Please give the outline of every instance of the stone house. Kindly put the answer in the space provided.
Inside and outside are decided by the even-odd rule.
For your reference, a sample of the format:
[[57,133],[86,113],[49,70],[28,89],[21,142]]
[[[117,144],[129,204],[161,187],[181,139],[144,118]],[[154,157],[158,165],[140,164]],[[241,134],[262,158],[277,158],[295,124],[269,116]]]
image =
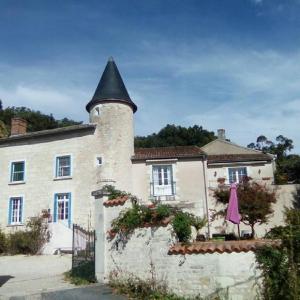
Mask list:
[[[8,231],[22,229],[27,218],[39,214],[43,209],[47,209],[51,216],[49,222],[52,233],[52,242],[49,252],[57,248],[67,248],[71,246],[71,227],[74,222],[84,227],[94,227],[94,198],[91,193],[107,184],[113,184],[119,189],[130,192],[138,197],[143,204],[154,200],[182,207],[200,216],[208,216],[215,205],[210,192],[221,180],[226,183],[237,182],[247,175],[266,183],[272,183],[274,178],[274,160],[272,156],[236,145],[226,140],[224,130],[219,130],[217,139],[201,148],[194,146],[134,149],[134,114],[137,108],[128,93],[115,63],[111,57],[107,64],[91,101],[87,104],[86,109],[89,114],[90,123],[62,128],[30,133],[26,133],[26,121],[15,117],[12,121],[10,138],[0,138],[0,228]],[[210,234],[218,228],[212,226]]]

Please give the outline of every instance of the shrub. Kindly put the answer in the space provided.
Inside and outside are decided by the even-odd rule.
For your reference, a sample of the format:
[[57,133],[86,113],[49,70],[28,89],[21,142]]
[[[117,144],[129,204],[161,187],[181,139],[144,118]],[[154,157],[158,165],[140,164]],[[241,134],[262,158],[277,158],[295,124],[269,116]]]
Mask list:
[[300,299],[300,217],[300,209],[290,209],[286,211],[286,226],[279,226],[272,229],[267,233],[266,238],[281,239],[282,243],[279,249],[268,247],[261,248],[256,251],[256,258],[258,265],[262,272],[263,280],[262,295],[265,300],[274,299]]
[[5,234],[1,229],[0,227],[0,254],[5,253],[7,250],[7,239]]
[[153,280],[154,279],[143,280],[133,275],[129,276],[126,278],[120,279],[117,277],[110,275],[109,285],[116,291],[121,294],[125,294],[131,299],[156,300],[193,300],[191,299],[198,300],[203,299],[199,297],[193,298],[189,298],[181,297],[169,292],[166,285],[160,281],[159,283]]
[[172,208],[171,210],[170,206],[162,204],[158,204],[160,205],[157,205],[156,210],[156,217],[158,221],[160,221],[170,216],[172,212]]
[[128,234],[132,232],[136,228],[142,225],[143,220],[142,217],[143,216],[140,209],[140,206],[136,205],[135,205],[131,208],[121,212],[119,216],[119,217],[114,220],[113,219],[112,225],[113,231],[117,232],[121,231],[124,233]]
[[206,218],[202,218],[197,216],[190,216],[191,218],[191,226],[193,226],[196,230],[197,232],[206,225],[207,221],[207,219]]
[[191,224],[192,222],[190,214],[180,211],[178,212],[177,212],[172,223],[173,229],[179,241],[180,242],[184,242],[184,243],[188,242],[191,237]]
[[[238,185],[237,192],[238,199],[239,205],[239,212],[241,216],[241,222],[251,227],[251,237],[254,238],[255,234],[254,228],[255,224],[262,224],[267,223],[268,219],[273,212],[272,208],[272,204],[276,202],[275,192],[271,192],[264,186],[260,185],[256,182],[250,181],[250,178],[246,178],[243,183]],[[229,201],[230,193],[229,189],[225,189],[221,188],[215,192],[214,196],[218,202],[226,205],[226,208],[217,213],[220,215],[225,216],[227,209],[227,205]]]
[[49,241],[50,237],[50,234],[48,230],[48,222],[47,224],[42,216],[30,218],[26,225],[26,229],[21,231],[17,231],[13,233],[10,233],[7,237],[7,251],[11,254],[32,254],[32,255],[40,253],[45,243]]

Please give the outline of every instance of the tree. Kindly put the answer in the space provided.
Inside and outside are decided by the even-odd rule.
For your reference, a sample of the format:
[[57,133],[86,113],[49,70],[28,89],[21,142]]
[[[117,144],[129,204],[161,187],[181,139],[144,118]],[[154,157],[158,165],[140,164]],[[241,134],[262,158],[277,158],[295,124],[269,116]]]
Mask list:
[[[239,212],[241,216],[241,222],[251,227],[251,237],[254,238],[255,234],[254,226],[257,224],[262,224],[267,223],[268,219],[273,212],[272,208],[272,204],[276,202],[275,193],[270,191],[264,186],[260,185],[256,182],[252,181],[248,177],[242,183],[237,186],[237,192],[239,207]],[[226,205],[226,208],[217,213],[217,214],[225,216],[227,209],[227,205],[229,201],[230,193],[230,189],[219,188],[214,194],[215,199],[220,203]]]
[[4,123],[0,120],[0,138],[3,138],[8,136],[8,131]]
[[276,138],[276,142],[273,142],[267,139],[267,137],[263,135],[261,135],[257,137],[256,143],[251,143],[246,147],[250,148],[273,154],[277,156],[277,159],[280,159],[286,156],[287,156],[287,152],[291,151],[294,147],[293,144],[293,140],[290,139],[281,135],[277,136]]
[[195,125],[187,128],[185,127],[173,125],[168,124],[157,133],[152,134],[147,136],[137,136],[135,139],[135,147],[139,147],[146,148],[155,147],[178,146],[193,145],[202,146],[208,143],[216,138],[213,132],[210,132],[202,128],[202,126]]
[[0,102],[0,120],[5,126],[9,133],[10,130],[11,122],[12,117],[20,117],[28,121],[28,126],[27,131],[30,132],[38,131],[42,130],[51,129],[68,126],[73,125],[81,124],[83,122],[79,122],[66,118],[61,119],[63,120],[56,120],[51,113],[50,115],[41,113],[40,111],[35,111],[25,107],[8,107],[3,109],[1,99]]
[[276,136],[276,142],[269,141],[263,134],[257,138],[256,143],[251,143],[247,146],[250,148],[259,150],[265,152],[270,153],[276,156],[276,167],[275,180],[277,184],[284,184],[289,182],[296,183],[300,183],[300,156],[293,154],[287,154],[294,148],[292,140],[282,135]]

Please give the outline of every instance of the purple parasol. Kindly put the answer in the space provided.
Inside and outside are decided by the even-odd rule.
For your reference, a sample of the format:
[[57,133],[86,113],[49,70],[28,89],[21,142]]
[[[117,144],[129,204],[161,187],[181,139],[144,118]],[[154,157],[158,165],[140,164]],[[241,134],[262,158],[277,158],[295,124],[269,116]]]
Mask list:
[[238,207],[237,188],[236,184],[234,183],[232,183],[230,189],[230,197],[227,211],[226,220],[227,220],[235,224],[239,224],[241,219],[240,216]]

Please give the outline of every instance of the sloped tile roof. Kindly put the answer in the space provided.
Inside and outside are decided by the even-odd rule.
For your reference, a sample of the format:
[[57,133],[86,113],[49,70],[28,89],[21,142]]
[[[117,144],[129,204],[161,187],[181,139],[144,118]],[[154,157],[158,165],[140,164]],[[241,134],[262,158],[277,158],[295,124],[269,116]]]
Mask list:
[[103,205],[106,206],[113,206],[124,205],[124,203],[130,198],[127,196],[122,196],[124,197],[119,197],[111,200],[107,200],[103,202]]
[[197,146],[174,146],[172,147],[166,147],[144,148],[137,148],[136,147],[134,157],[133,155],[132,160],[138,160],[159,159],[182,158],[200,158],[204,156],[206,154]]
[[260,247],[267,246],[280,247],[282,241],[278,240],[242,240],[238,241],[217,241],[199,242],[195,242],[189,245],[177,244],[173,246],[169,249],[169,255],[186,254],[195,254],[216,253],[214,252],[220,253],[245,252],[254,251]]
[[208,155],[208,163],[219,163],[234,162],[263,161],[270,161],[273,159],[272,156],[264,153],[255,153],[251,154],[232,154],[212,155]]
[[96,124],[78,124],[80,125],[75,125],[57,128],[53,129],[49,129],[40,131],[30,132],[24,134],[16,135],[4,138],[0,138],[0,144],[3,144],[12,142],[20,140],[30,139],[48,136],[57,135],[71,134],[77,131],[92,130],[96,129]]

